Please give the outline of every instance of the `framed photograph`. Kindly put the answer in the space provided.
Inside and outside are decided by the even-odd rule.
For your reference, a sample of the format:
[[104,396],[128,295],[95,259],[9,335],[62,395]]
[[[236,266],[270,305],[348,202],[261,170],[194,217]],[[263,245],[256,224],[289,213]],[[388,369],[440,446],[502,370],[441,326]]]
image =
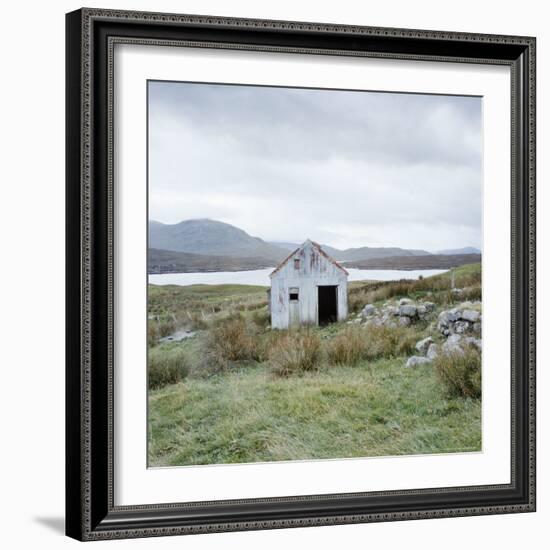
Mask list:
[[67,536],[92,540],[535,511],[535,38],[91,9],[67,14],[67,449],[66,492]]

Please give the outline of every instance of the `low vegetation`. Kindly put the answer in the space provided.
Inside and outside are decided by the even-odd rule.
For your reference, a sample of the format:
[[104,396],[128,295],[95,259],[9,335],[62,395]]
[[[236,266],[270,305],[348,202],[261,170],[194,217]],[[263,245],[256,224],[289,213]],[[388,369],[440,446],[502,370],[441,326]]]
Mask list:
[[[406,358],[415,353],[415,343],[427,336],[441,338],[429,323],[421,320],[410,326],[370,326],[341,323],[289,331],[270,330],[265,288],[241,285],[197,285],[185,287],[149,286],[149,382],[150,424],[149,455],[151,465],[203,464],[470,451],[481,449],[481,365],[479,352],[472,348],[462,356],[439,357],[434,363],[405,369]],[[450,273],[415,281],[350,283],[349,302],[355,312],[367,304],[405,297],[431,301],[441,308],[481,296],[481,274],[479,265],[458,267],[453,277],[455,286],[463,289],[459,298],[452,289]],[[195,330],[195,336],[179,342],[162,343],[159,338],[174,330]]]
[[355,365],[360,361],[366,358],[367,354],[367,341],[365,337],[365,331],[357,327],[347,327],[329,341],[327,343],[327,359],[329,364],[336,365]]
[[[366,303],[380,303],[388,299],[406,297],[416,299],[428,299],[439,305],[446,306],[456,301],[456,296],[452,294],[451,279],[451,271],[431,277],[417,280],[356,282],[350,284],[348,300],[348,306],[351,313],[359,312]],[[453,270],[454,276],[454,286],[464,290],[460,300],[477,300],[481,298],[481,273],[480,264],[470,264]]]
[[438,376],[450,396],[479,398],[481,395],[481,355],[478,349],[473,346],[469,346],[463,353],[453,353],[446,355],[440,354],[434,361],[433,365]]
[[179,346],[173,346],[166,348],[154,348],[148,351],[148,381],[150,390],[181,382],[189,373],[190,363],[186,351]]
[[269,364],[274,374],[281,376],[287,376],[291,374],[310,372],[316,370],[320,367],[322,359],[322,354],[321,341],[318,335],[308,329],[304,329],[296,331],[283,333],[282,335],[272,340],[272,345],[269,350]]
[[426,269],[446,269],[455,268],[467,264],[478,263],[481,259],[481,254],[456,254],[452,255],[446,254],[432,254],[428,255],[394,256],[351,261],[346,262],[347,267],[363,269],[378,269],[382,270],[389,269],[405,270]]

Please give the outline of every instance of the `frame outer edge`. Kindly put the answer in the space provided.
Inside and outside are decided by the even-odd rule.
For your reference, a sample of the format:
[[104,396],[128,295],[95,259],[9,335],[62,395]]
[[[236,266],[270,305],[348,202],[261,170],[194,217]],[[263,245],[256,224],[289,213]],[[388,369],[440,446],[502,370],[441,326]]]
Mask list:
[[[535,511],[535,409],[535,203],[535,38],[529,37],[493,35],[338,25],[139,12],[83,8],[67,15],[67,306],[67,409],[66,416],[67,438],[67,535],[80,540],[97,540],[258,529],[331,525],[378,521],[418,519]],[[218,26],[263,30],[308,31],[316,33],[344,33],[376,36],[504,44],[524,46],[529,58],[523,83],[529,93],[523,128],[528,131],[528,154],[522,183],[527,187],[528,271],[528,380],[529,410],[528,457],[528,501],[524,503],[405,512],[360,514],[337,516],[204,524],[170,527],[123,529],[94,529],[91,524],[91,385],[91,321],[92,307],[91,284],[92,252],[91,248],[92,230],[92,112],[92,22],[99,19],[123,22],[172,23],[205,27]],[[75,131],[78,124],[78,153],[75,144]],[[78,226],[81,234],[70,233]],[[72,323],[78,318],[77,329]]]
[[536,279],[537,275],[536,264],[536,100],[536,38],[532,37],[529,41],[527,53],[528,57],[527,82],[529,89],[529,99],[527,109],[528,153],[527,161],[528,207],[528,238],[529,270],[528,283],[529,287],[528,296],[528,305],[529,309],[528,318],[529,333],[528,342],[529,399],[529,510],[535,512],[537,505],[536,476],[536,426],[536,367]]
[[66,183],[66,329],[66,421],[66,503],[66,534],[80,541],[83,537],[83,513],[85,505],[81,482],[83,478],[82,435],[82,425],[81,402],[83,387],[81,352],[82,265],[81,260],[82,243],[81,178],[81,119],[82,115],[81,48],[81,25],[82,21],[79,11],[66,14]]

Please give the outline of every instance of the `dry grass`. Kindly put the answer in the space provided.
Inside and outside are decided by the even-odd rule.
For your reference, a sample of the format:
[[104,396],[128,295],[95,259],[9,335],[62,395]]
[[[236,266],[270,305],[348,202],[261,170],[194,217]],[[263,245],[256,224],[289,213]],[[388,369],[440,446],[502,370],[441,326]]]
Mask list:
[[479,398],[481,395],[481,353],[473,346],[469,346],[463,353],[457,352],[450,354],[441,354],[436,357],[433,363],[434,368],[439,378],[449,395],[453,397],[466,397]]
[[422,296],[429,292],[435,302],[441,305],[448,305],[459,299],[468,299],[473,300],[481,298],[481,271],[480,264],[473,264],[460,267],[455,270],[455,287],[465,289],[460,298],[451,293],[451,277],[450,272],[435,276],[416,280],[407,280],[383,282],[368,282],[349,287],[348,306],[351,313],[359,312],[365,304],[370,304],[398,297],[409,297],[414,298]]
[[302,373],[318,369],[322,360],[322,347],[320,338],[313,332],[306,330],[284,333],[272,341],[269,350],[269,361],[271,368],[273,374],[280,376],[287,376],[294,373]]
[[367,359],[390,358],[413,353],[415,344],[422,335],[415,327],[394,327],[370,325],[365,330],[365,340],[366,344],[365,355]]
[[223,368],[229,366],[230,362],[243,361],[256,361],[262,358],[262,353],[261,344],[252,325],[239,315],[232,319],[220,321],[210,329],[206,342],[206,355],[209,363],[214,366]]
[[148,350],[148,385],[150,389],[157,389],[172,384],[180,382],[189,375],[189,370],[190,362],[185,352],[179,347],[168,349],[162,349],[163,345]]
[[364,329],[357,327],[347,327],[326,343],[327,358],[329,363],[333,365],[355,365],[365,357],[367,346]]

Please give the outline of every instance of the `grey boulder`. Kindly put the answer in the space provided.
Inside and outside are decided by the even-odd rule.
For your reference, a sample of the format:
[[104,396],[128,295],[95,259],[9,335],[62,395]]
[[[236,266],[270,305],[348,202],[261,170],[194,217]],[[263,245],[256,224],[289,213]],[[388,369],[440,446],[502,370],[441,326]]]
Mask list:
[[426,356],[428,359],[432,360],[436,358],[438,354],[438,347],[436,344],[432,343],[429,347]]
[[400,305],[399,310],[399,315],[401,316],[412,317],[416,316],[417,312],[417,307],[414,305]]
[[366,304],[368,305],[365,305],[361,312],[363,317],[369,317],[375,314],[376,310],[375,306],[371,304]]
[[416,356],[411,356],[407,361],[405,365],[406,368],[416,367],[417,366],[431,363],[431,360],[426,357]]
[[433,339],[429,336],[421,340],[416,343],[415,348],[418,352],[425,355],[427,352],[429,348],[433,343]]
[[480,317],[480,313],[478,311],[474,310],[467,309],[461,312],[461,319],[474,323],[478,321]]

